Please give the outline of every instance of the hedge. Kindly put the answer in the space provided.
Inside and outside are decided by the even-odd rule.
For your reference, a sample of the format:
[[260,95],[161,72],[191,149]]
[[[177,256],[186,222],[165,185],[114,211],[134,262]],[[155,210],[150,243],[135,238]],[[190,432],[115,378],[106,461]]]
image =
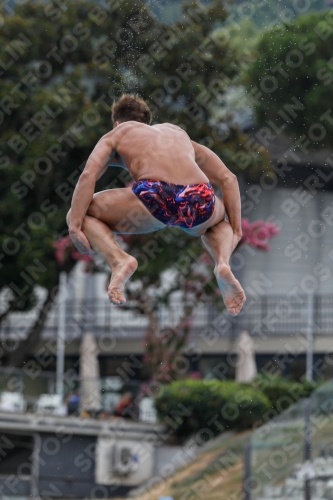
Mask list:
[[286,409],[297,401],[302,398],[308,397],[311,393],[318,385],[314,382],[305,381],[301,382],[292,382],[277,376],[261,375],[257,375],[250,385],[255,388],[261,391],[271,402],[271,407],[276,413],[280,413]]
[[160,420],[169,426],[177,436],[183,438],[199,431],[208,438],[227,430],[241,430],[252,428],[258,421],[262,421],[263,417],[271,407],[269,399],[259,390],[247,384],[241,384],[234,381],[204,380],[191,380],[186,380],[173,382],[165,386],[155,401],[155,404]]

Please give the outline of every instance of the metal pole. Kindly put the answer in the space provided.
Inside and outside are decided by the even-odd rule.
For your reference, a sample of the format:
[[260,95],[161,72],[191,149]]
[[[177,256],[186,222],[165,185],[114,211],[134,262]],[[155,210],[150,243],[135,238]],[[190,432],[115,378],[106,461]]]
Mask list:
[[313,342],[314,308],[314,293],[308,293],[307,300],[307,342],[306,365],[306,378],[309,382],[313,380]]
[[305,426],[304,433],[304,455],[305,469],[304,492],[304,500],[311,500],[311,398],[307,398],[309,399],[305,400],[304,407]]
[[58,319],[57,342],[57,362],[56,371],[57,375],[56,386],[56,390],[57,394],[63,398],[64,394],[64,369],[65,347],[65,328],[66,306],[66,296],[67,280],[66,273],[62,271],[59,277],[59,310]]
[[32,462],[31,487],[31,495],[34,500],[40,500],[39,491],[39,471],[41,446],[42,442],[41,437],[39,433],[33,433],[33,452],[31,458],[32,458]]
[[251,500],[250,482],[251,474],[251,442],[249,441],[244,447],[244,469],[243,490],[243,500]]

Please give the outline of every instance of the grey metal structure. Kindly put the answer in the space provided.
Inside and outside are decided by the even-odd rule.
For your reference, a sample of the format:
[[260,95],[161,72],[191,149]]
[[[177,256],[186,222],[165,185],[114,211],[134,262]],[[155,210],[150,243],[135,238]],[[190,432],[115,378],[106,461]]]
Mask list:
[[253,432],[244,452],[244,500],[283,500],[287,498],[291,500],[330,500],[333,496],[333,400],[332,395],[333,379],[315,389],[308,399],[300,400]]
[[[240,315],[236,317],[229,316],[226,311],[220,312],[211,304],[202,305],[197,308],[191,328],[192,336],[198,336],[209,326],[216,327],[220,337],[238,333],[245,328],[252,336],[259,336],[264,334],[268,336],[290,335],[303,333],[305,337],[311,324],[314,335],[333,335],[333,294],[312,294],[302,293],[288,297],[283,294],[267,294],[259,293],[254,297],[249,296]],[[144,316],[112,307],[107,299],[97,299],[88,300],[66,300],[66,339],[70,340],[80,337],[88,316],[89,326],[95,336],[101,338],[111,336],[117,338],[142,338],[147,326],[147,320]],[[12,335],[19,335],[23,337],[35,318],[35,314],[33,310],[29,313],[17,313],[9,315],[0,325],[0,338],[8,338]],[[43,339],[56,338],[58,325],[58,306],[56,305],[44,328]],[[181,315],[182,309],[180,301],[168,310],[161,308],[160,313],[160,322],[166,325],[177,315]],[[256,287],[260,287],[260,278],[258,278]],[[309,304],[309,296],[313,297]]]
[[0,495],[4,497],[9,496],[26,496],[32,498],[109,498],[122,496],[130,490],[131,486],[127,486],[129,474],[119,475],[113,484],[96,484],[97,441],[102,436],[108,436],[110,446],[127,440],[131,441],[133,447],[148,440],[152,448],[165,441],[164,429],[161,425],[127,422],[121,419],[113,421],[101,421],[77,418],[63,418],[51,416],[23,415],[0,413]]

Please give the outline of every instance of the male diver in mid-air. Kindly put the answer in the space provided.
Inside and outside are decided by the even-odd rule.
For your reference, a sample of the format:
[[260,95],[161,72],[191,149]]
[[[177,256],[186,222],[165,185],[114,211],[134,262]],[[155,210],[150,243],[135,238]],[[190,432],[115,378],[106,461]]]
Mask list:
[[[214,272],[225,304],[230,314],[238,315],[246,299],[244,291],[230,269],[229,262],[230,257],[241,238],[241,208],[239,188],[237,178],[210,149],[192,141],[184,130],[174,124],[166,123],[151,126],[151,113],[147,104],[136,95],[123,94],[112,106],[112,117],[114,128],[100,139],[91,154],[74,190],[71,208],[67,216],[69,232],[73,242],[81,253],[98,251],[104,256],[112,271],[108,294],[112,304],[125,304],[124,288],[127,281],[137,268],[137,260],[125,252],[117,243],[113,233],[148,233],[169,226],[178,226],[190,235],[200,236],[204,245],[215,261]],[[95,184],[109,166],[119,166],[128,170],[134,180],[133,187],[107,190],[94,194]],[[221,187],[224,202],[215,196],[211,183]]]

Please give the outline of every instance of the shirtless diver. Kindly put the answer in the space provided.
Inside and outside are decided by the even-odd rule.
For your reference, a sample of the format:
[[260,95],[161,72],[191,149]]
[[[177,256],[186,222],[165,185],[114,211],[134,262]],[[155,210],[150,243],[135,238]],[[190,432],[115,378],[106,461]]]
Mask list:
[[[116,242],[113,233],[148,233],[170,226],[177,226],[192,236],[200,236],[204,245],[215,261],[214,272],[225,304],[230,314],[238,315],[246,299],[244,291],[230,269],[229,260],[231,255],[241,238],[241,208],[239,188],[237,178],[210,149],[191,140],[185,131],[170,123],[151,125],[151,113],[147,104],[136,95],[124,94],[112,105],[112,117],[114,128],[100,139],[91,154],[74,190],[71,208],[67,216],[69,232],[73,242],[81,253],[98,251],[104,256],[112,271],[108,293],[110,301],[115,304],[125,304],[124,288],[127,281],[137,268],[137,260],[125,252]],[[127,169],[134,180],[133,187],[107,190],[94,194],[95,183],[103,174],[109,165]],[[223,202],[215,196],[212,184],[219,186],[223,194]]]

